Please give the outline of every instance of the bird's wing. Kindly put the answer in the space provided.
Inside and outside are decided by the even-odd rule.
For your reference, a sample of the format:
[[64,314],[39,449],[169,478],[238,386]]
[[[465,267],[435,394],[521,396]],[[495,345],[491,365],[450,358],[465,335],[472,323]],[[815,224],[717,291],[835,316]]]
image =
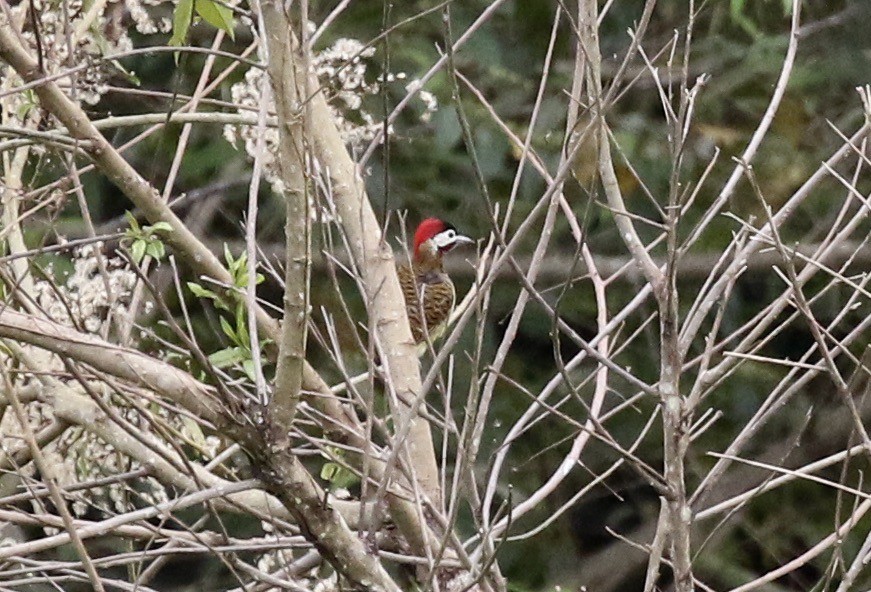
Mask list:
[[421,311],[420,304],[421,300],[417,288],[414,273],[409,267],[405,265],[397,266],[397,271],[406,306],[406,311],[409,321],[413,338],[415,343],[419,343],[424,340],[424,335],[422,329]]
[[434,341],[438,339],[444,334],[448,319],[453,309],[455,300],[455,290],[452,282],[448,281],[433,283],[423,283],[421,291],[421,298],[427,328],[430,340]]

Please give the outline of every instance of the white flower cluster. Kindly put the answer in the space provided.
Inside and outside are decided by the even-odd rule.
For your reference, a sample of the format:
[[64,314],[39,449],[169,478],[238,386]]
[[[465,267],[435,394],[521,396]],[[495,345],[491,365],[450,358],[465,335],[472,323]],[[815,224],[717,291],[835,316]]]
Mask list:
[[319,80],[326,82],[331,88],[335,98],[343,102],[348,111],[361,111],[363,96],[368,95],[376,95],[381,87],[376,83],[370,83],[366,81],[366,72],[367,66],[365,60],[375,55],[375,47],[366,47],[360,42],[353,39],[343,38],[336,41],[333,45],[318,53],[313,58],[313,65],[318,75]]
[[[365,60],[373,56],[376,50],[352,39],[340,39],[331,46],[313,56],[313,65],[321,82],[326,85],[329,106],[345,142],[352,146],[358,146],[373,139],[382,125],[363,107],[364,97],[377,95],[381,86],[376,82],[367,82],[366,77],[367,64]],[[246,74],[244,81],[233,85],[231,92],[234,103],[249,111],[258,109],[261,103],[261,88],[266,74],[261,70],[250,69]],[[246,152],[253,158],[256,153],[258,130],[248,126],[240,128],[228,124],[224,130],[224,137],[235,146],[239,139],[243,139]],[[277,151],[278,135],[276,129],[268,129],[264,139],[269,154],[264,156],[263,166],[270,181],[277,176],[272,155]],[[275,112],[271,100],[267,107],[268,111]]]
[[[106,55],[127,51],[132,48],[132,42],[121,22],[125,12],[130,15],[136,29],[142,34],[167,33],[171,28],[171,21],[166,15],[171,14],[172,0],[111,0],[101,3],[88,2],[84,0],[68,0],[62,4],[54,0],[33,0],[34,11],[38,16],[38,24],[35,28],[30,21],[29,2],[16,2],[11,11],[12,19],[21,29],[21,38],[29,47],[31,55],[37,55],[37,48],[41,48],[41,63],[46,75],[60,74],[75,66],[87,64],[91,66],[68,77],[57,78],[57,82],[75,99],[87,105],[95,105],[107,91],[108,74],[115,66],[99,59]],[[14,100],[7,105],[7,113],[20,119],[26,115],[32,97],[25,93],[18,93]],[[0,63],[0,80],[5,91],[22,83],[7,64]],[[154,7],[163,4],[171,9],[162,8],[156,20],[146,7]]]
[[[65,281],[57,280],[51,283],[47,280],[35,282],[36,303],[55,321],[66,326],[76,326],[88,332],[99,333],[113,315],[125,314],[137,277],[119,257],[104,258],[107,274],[100,271],[96,254],[102,245],[98,243],[74,250],[73,269]],[[139,469],[143,466],[83,427],[74,426],[66,430],[62,436],[42,450],[55,469],[61,486],[67,487]],[[189,441],[196,443],[205,457],[215,457],[222,443],[219,438],[212,436],[205,437],[195,424],[162,406],[143,400],[138,405],[153,417],[148,417],[127,399],[104,385],[95,382],[92,387],[102,399],[132,426],[144,433],[153,434],[155,421],[176,431]],[[111,514],[166,501],[170,498],[167,490],[156,478],[136,478],[133,484],[120,482],[89,489],[73,497],[73,512],[80,517],[93,510]],[[0,449],[9,454],[21,449],[25,442],[15,413],[5,413],[0,422]],[[25,405],[28,423],[34,432],[38,432],[53,421],[51,407],[37,401]],[[23,355],[35,361],[42,370],[62,375],[66,367],[56,355],[46,356],[44,351],[22,345]],[[69,387],[81,393],[81,387],[76,380],[68,380]],[[5,354],[0,359],[0,363],[10,363]],[[22,381],[33,378],[22,373]]]
[[[37,54],[38,46],[42,48],[41,63],[47,75],[56,74],[68,69],[70,65],[78,65],[90,61],[96,48],[95,41],[90,34],[81,35],[75,40],[68,36],[65,27],[65,18],[59,7],[44,0],[34,0],[34,9],[39,21],[37,27],[24,26],[21,37],[29,44],[32,56]],[[74,75],[75,92],[76,98],[87,104],[96,104],[105,90],[103,78],[98,68],[89,68]],[[86,11],[83,0],[69,0],[68,15],[83,15]],[[15,9],[22,18],[29,3],[22,2]],[[60,78],[58,84],[68,87],[71,83],[71,78]],[[7,66],[2,75],[6,78],[11,69]],[[73,17],[71,25],[80,19]],[[37,42],[37,33],[39,37],[39,46]]]
[[[231,95],[234,103],[247,111],[259,109],[261,98],[261,91],[266,75],[262,70],[252,68],[247,71],[243,82],[236,83],[231,88]],[[252,158],[256,157],[260,130],[253,127],[238,127],[227,124],[224,128],[224,137],[235,147],[240,138],[244,143],[245,152]],[[278,141],[279,141],[277,128],[270,127],[263,130],[263,139],[266,150],[261,156],[263,168],[269,180],[277,179],[277,172],[274,161],[274,155],[277,151]]]
[[[169,491],[161,482],[150,476],[126,482],[119,481],[77,492],[69,489],[73,486],[141,469],[144,465],[119,451],[84,427],[74,426],[66,430],[63,435],[41,451],[54,470],[59,484],[70,491],[73,513],[80,517],[95,511],[104,515],[111,515],[165,502],[170,499]],[[121,396],[111,393],[99,395],[127,422],[142,432],[153,434],[153,421],[143,415],[136,407],[128,405]],[[15,413],[6,413],[0,423],[0,447],[4,454],[11,454],[26,445]],[[50,423],[53,416],[50,407],[39,401],[25,405],[27,420],[35,433]],[[173,428],[192,440],[188,429],[180,417],[161,406],[150,405],[149,410],[158,421]],[[210,437],[205,441],[206,455],[217,453],[218,438]],[[28,466],[21,474],[33,475],[33,466]]]
[[114,257],[105,260],[106,274],[100,272],[96,251],[102,247],[102,243],[85,246],[74,251],[73,270],[61,288],[46,281],[35,282],[36,300],[52,320],[68,326],[78,326],[92,333],[99,333],[105,323],[110,321],[112,317],[120,318],[126,315],[131,292],[137,280],[137,276],[120,258]]
[[[318,577],[318,569],[316,567],[308,573],[294,577],[294,583],[301,588],[315,592],[339,592],[340,588],[337,576],[333,573],[326,577]],[[293,563],[294,559],[293,553],[285,548],[265,553],[258,559],[257,568],[262,572],[272,574],[280,571]],[[281,588],[275,587],[266,588],[266,592],[280,592]]]
[[266,573],[272,573],[293,562],[294,559],[291,550],[280,549],[279,550],[271,551],[264,554],[257,560],[257,569]]
[[424,105],[425,109],[420,119],[425,122],[429,122],[433,113],[435,113],[438,109],[438,102],[436,96],[429,91],[421,89],[422,84],[419,79],[414,79],[407,84],[405,88],[409,93],[417,91],[418,92],[417,96]]
[[[329,47],[313,55],[312,60],[319,82],[324,85],[333,118],[345,143],[354,148],[360,147],[374,139],[383,128],[383,122],[368,111],[364,102],[366,98],[378,95],[384,82],[390,83],[407,78],[404,73],[390,73],[367,80],[367,61],[375,55],[375,48],[366,46],[358,40],[342,38]],[[235,84],[231,89],[232,99],[241,108],[249,112],[259,109],[261,102],[261,85],[266,75],[263,71],[251,69],[246,73],[244,81]],[[241,138],[247,154],[253,158],[256,154],[259,133],[257,127],[227,125],[224,129],[224,136],[234,147]],[[265,175],[276,191],[280,190],[274,159],[278,144],[278,132],[274,129],[268,129],[264,138],[268,154],[263,156]],[[425,108],[421,118],[425,123],[438,108],[437,97],[426,91],[420,91],[419,96]],[[271,112],[275,112],[271,100],[266,107]],[[420,85],[419,81],[415,81],[406,87],[410,92],[412,84]]]
[[[15,413],[10,408],[2,417],[0,421],[0,448],[6,456],[12,454],[17,450],[27,445],[23,436]],[[25,411],[28,422],[34,431],[49,424],[53,417],[51,410],[46,406],[39,403],[25,405]]]
[[[59,484],[66,488],[75,485],[142,469],[141,463],[116,450],[113,446],[81,427],[74,427],[67,430],[57,442],[46,451],[46,455],[58,470]],[[97,487],[91,487],[81,494],[73,496],[72,510],[78,516],[83,516],[89,511],[97,511],[106,515],[126,512],[136,508],[158,504],[168,501],[170,496],[165,486],[156,479],[149,476],[144,478],[136,478],[133,485],[120,481]],[[136,409],[125,405],[120,398],[109,396],[107,401],[124,419],[144,432],[153,432],[153,428],[146,418]],[[166,417],[168,413],[158,411],[156,415]]]
[[133,21],[138,32],[144,35],[159,33],[169,33],[172,28],[172,20],[166,16],[161,16],[156,22],[154,18],[146,8],[146,6],[151,7],[158,6],[162,4],[172,4],[166,0],[124,0],[123,3]]

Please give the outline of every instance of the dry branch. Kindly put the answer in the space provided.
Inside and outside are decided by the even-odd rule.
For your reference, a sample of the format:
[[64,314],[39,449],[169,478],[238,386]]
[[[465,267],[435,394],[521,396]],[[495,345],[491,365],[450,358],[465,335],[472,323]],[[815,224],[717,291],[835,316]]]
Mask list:
[[267,68],[273,91],[277,119],[280,123],[278,165],[286,205],[284,266],[285,270],[284,310],[274,389],[270,409],[273,431],[279,445],[289,445],[286,435],[294,417],[301,392],[306,352],[306,338],[309,314],[309,278],[311,262],[311,221],[306,173],[307,162],[305,145],[308,85],[309,76],[296,67],[289,20],[283,12],[281,4],[269,0],[260,2],[269,58]]

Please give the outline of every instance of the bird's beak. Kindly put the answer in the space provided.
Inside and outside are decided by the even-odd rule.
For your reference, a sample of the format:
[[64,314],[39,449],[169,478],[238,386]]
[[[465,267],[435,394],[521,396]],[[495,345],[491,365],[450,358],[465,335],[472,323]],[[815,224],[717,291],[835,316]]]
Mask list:
[[455,238],[454,245],[455,246],[476,244],[476,240],[466,236],[457,234]]

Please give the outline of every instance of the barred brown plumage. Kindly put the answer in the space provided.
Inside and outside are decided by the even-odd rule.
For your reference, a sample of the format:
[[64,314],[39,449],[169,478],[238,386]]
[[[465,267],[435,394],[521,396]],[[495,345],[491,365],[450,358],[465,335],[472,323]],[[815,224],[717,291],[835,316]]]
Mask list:
[[[455,290],[452,282],[446,274],[437,274],[430,278],[425,275],[420,276],[410,266],[404,265],[397,269],[406,304],[406,310],[408,315],[414,341],[419,344],[425,342],[424,325],[431,341],[435,341],[443,334],[445,323],[455,304]],[[421,314],[425,320],[425,326],[421,321]]]
[[426,349],[427,337],[431,343],[442,336],[455,303],[455,288],[449,276],[443,271],[442,256],[460,244],[474,244],[473,240],[457,233],[454,227],[436,218],[425,219],[418,227],[414,239],[414,248],[411,265],[398,265],[397,271],[405,300],[406,308],[414,342],[419,345],[421,355]]

